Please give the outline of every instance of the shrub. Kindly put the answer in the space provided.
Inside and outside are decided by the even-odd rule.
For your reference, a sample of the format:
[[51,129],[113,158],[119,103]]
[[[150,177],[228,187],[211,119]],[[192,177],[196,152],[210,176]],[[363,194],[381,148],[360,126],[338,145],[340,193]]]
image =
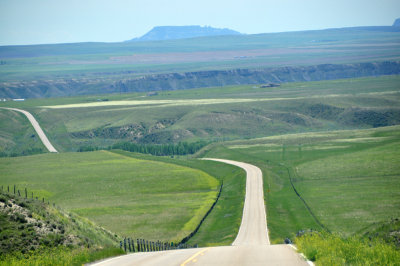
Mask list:
[[300,252],[304,253],[306,257],[320,265],[400,265],[400,251],[393,245],[388,244],[378,239],[367,241],[353,237],[345,239],[335,234],[325,233],[318,233],[314,232],[304,234],[303,236],[297,237],[295,242],[298,247]]
[[7,199],[2,195],[0,195],[0,202],[7,203]]

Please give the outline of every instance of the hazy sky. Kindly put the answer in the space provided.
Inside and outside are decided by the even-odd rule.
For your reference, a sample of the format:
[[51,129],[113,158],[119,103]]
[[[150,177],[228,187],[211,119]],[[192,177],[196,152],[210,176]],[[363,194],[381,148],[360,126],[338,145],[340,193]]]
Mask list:
[[115,42],[126,40],[141,36],[155,26],[168,25],[205,25],[221,28],[230,28],[246,34],[318,29],[340,27],[375,25],[391,25],[395,19],[400,17],[400,0],[164,0],[26,0],[0,0],[0,45],[78,42],[92,41]]

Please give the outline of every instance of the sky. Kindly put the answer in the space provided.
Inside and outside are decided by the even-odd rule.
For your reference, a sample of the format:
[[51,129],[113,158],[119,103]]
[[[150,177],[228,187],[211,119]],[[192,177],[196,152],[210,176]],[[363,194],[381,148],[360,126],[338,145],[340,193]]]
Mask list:
[[307,30],[359,26],[387,26],[392,25],[395,19],[400,17],[400,0],[106,0],[0,0],[0,45],[14,45],[83,42],[119,42],[142,36],[156,26],[172,26],[193,25],[210,26],[218,28],[228,28],[247,34]]

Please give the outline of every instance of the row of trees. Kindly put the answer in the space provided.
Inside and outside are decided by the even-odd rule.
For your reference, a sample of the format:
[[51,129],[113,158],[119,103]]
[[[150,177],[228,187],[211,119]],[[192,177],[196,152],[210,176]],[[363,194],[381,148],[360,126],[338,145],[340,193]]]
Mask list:
[[120,149],[132,152],[136,152],[140,153],[149,154],[160,156],[185,155],[190,154],[194,154],[209,143],[202,141],[197,142],[190,143],[184,142],[180,142],[176,144],[140,144],[128,142],[122,142],[112,145],[112,149]]
[[158,156],[166,156],[181,155],[194,154],[209,143],[204,141],[200,141],[191,143],[184,142],[180,142],[176,144],[140,144],[129,142],[120,142],[108,147],[109,148],[103,148],[91,146],[81,146],[78,150],[78,152],[85,152],[98,150],[103,149],[120,149],[128,151],[146,154],[150,154]]

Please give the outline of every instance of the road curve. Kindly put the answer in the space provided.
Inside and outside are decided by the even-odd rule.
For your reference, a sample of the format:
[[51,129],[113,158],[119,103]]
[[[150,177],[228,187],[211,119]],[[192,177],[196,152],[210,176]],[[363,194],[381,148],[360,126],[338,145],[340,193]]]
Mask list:
[[269,245],[270,243],[267,230],[267,226],[263,190],[263,182],[261,169],[251,164],[229,160],[221,159],[205,158],[205,160],[211,160],[233,165],[240,167],[246,171],[246,191],[241,224],[237,237],[232,244],[233,246],[256,245]]
[[42,142],[49,152],[57,153],[57,151],[54,147],[50,142],[37,121],[33,116],[33,115],[28,112],[27,111],[15,108],[11,108],[3,107],[3,109],[6,109],[23,113],[28,119],[34,128],[35,130]]
[[213,265],[218,266],[275,265],[308,265],[306,261],[288,245],[270,245],[267,230],[265,207],[263,193],[262,171],[257,167],[249,164],[229,160],[206,158],[204,160],[211,160],[234,165],[243,168],[246,172],[246,194],[241,225],[237,236],[231,246],[213,247],[204,248],[175,250],[143,253],[135,253],[104,260],[93,264],[97,266],[132,265],[154,266],[158,265],[203,266]]

